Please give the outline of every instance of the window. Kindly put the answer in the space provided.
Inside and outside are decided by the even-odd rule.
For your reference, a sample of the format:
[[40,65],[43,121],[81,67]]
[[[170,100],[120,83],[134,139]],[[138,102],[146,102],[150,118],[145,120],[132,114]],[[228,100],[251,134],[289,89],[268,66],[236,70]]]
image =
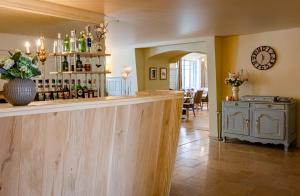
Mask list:
[[194,88],[192,89],[197,89],[201,88],[201,79],[200,81],[201,73],[201,69],[200,65],[199,60],[186,59],[182,59],[182,88],[185,89],[189,89]]
[[178,76],[179,68],[178,63],[173,63],[171,64],[170,65],[170,79],[169,88],[173,90],[178,90],[179,88],[178,80]]
[[[206,56],[205,54],[195,53],[191,53],[187,55],[183,57],[182,57],[178,63],[171,63],[170,66],[170,79],[169,88],[172,89],[176,90],[183,89],[200,89],[207,88],[207,71]],[[179,72],[179,71],[181,65],[181,72]],[[180,80],[179,78],[179,73],[181,76]]]

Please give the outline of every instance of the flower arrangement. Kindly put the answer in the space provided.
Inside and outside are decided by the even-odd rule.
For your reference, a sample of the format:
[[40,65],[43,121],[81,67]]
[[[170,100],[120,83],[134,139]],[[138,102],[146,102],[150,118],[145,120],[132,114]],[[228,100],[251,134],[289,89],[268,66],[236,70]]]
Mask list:
[[95,25],[94,30],[98,43],[99,42],[104,39],[106,38],[106,34],[108,31],[108,23],[100,23],[100,25]]
[[231,73],[229,72],[228,76],[225,80],[225,84],[229,85],[233,87],[238,87],[240,86],[245,82],[249,80],[246,78],[244,78],[243,74],[243,70],[242,70],[236,73]]
[[27,79],[41,75],[41,73],[37,66],[38,60],[37,56],[33,57],[33,58],[25,54],[20,51],[16,51],[15,53],[9,52],[10,56],[4,58],[0,60],[0,72],[1,76],[0,78],[6,80],[12,80],[16,78]]

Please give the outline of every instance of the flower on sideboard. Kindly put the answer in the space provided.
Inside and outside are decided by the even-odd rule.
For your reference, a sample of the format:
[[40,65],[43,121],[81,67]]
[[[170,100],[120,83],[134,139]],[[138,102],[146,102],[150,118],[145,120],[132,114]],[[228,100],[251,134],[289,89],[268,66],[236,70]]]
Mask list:
[[0,78],[6,80],[12,80],[16,78],[27,79],[28,79],[41,75],[41,73],[37,66],[38,60],[37,56],[31,57],[21,52],[16,50],[15,53],[9,52],[9,56],[4,58],[0,60],[0,72],[1,76]]
[[240,72],[234,73],[236,72],[231,73],[231,72],[228,73],[228,77],[226,78],[225,79],[225,84],[229,85],[233,87],[238,87],[242,85],[244,83],[248,81],[248,80],[249,79],[245,78],[243,70],[238,71]]

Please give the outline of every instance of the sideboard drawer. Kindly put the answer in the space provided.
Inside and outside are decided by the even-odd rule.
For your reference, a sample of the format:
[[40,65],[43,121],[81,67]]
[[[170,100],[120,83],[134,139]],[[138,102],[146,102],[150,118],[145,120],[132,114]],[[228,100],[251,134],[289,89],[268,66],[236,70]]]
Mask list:
[[224,101],[224,106],[227,107],[236,107],[249,108],[250,107],[250,103],[246,102],[240,102],[230,101],[226,101],[225,103]]
[[279,110],[283,110],[285,109],[285,105],[281,104],[255,104],[254,107],[256,109],[266,109]]

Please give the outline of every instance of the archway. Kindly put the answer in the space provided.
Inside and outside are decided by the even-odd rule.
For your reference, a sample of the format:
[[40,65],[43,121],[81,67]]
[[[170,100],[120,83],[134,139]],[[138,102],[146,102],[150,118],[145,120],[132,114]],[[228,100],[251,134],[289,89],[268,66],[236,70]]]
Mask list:
[[[179,59],[185,55],[191,53],[195,52],[203,54],[207,54],[207,59],[208,85],[210,93],[209,94],[209,117],[210,121],[209,126],[209,135],[214,138],[217,138],[219,134],[220,123],[218,119],[219,115],[218,95],[217,86],[218,81],[217,78],[218,75],[217,70],[218,63],[216,57],[215,44],[217,44],[212,36],[207,38],[202,38],[190,40],[186,40],[167,42],[156,43],[146,44],[142,44],[135,47],[137,82],[139,91],[148,90],[152,90],[161,89],[160,83],[165,82],[165,89],[169,88],[168,81],[149,80],[149,71],[150,67],[154,67],[154,61],[147,61],[150,59],[155,59],[167,55],[173,57],[168,59]],[[159,66],[162,66],[162,62],[158,62]],[[164,65],[169,66],[169,61]]]

